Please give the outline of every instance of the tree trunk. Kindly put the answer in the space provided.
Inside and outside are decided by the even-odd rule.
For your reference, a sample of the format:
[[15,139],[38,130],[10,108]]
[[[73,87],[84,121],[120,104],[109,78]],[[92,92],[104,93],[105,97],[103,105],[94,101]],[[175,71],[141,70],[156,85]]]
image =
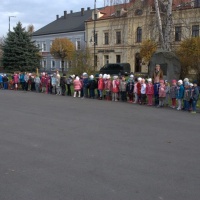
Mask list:
[[165,43],[163,33],[162,26],[162,22],[161,18],[159,5],[158,0],[154,0],[156,12],[158,23],[159,34],[161,43],[161,47],[164,51],[165,49]]
[[62,73],[64,72],[64,60],[61,61]]

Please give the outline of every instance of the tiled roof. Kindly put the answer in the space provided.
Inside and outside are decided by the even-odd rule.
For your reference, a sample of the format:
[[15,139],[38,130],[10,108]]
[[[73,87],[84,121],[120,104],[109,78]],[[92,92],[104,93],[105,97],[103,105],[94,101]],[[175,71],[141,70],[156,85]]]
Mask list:
[[33,33],[33,36],[47,35],[52,34],[65,33],[69,32],[84,31],[85,29],[85,21],[91,17],[92,13],[93,10],[85,10],[82,17],[81,12],[71,13],[67,14],[65,19],[64,16],[63,16],[54,21],[38,30]]

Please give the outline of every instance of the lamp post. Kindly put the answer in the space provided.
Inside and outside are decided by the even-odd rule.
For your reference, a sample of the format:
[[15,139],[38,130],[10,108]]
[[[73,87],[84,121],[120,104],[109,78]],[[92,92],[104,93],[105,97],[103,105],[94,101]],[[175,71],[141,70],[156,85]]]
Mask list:
[[96,68],[96,44],[97,40],[96,35],[96,21],[97,17],[96,12],[96,0],[94,0],[94,28],[93,32],[94,36],[93,34],[94,40],[94,71]]
[[15,16],[9,16],[9,33],[10,31],[10,18],[13,17],[17,17]]

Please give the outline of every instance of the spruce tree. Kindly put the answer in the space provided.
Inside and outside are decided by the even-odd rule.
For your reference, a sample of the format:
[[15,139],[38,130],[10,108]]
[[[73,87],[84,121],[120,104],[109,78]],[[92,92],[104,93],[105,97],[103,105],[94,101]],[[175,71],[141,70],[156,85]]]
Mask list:
[[2,63],[3,65],[5,70],[12,71],[35,71],[40,65],[40,61],[39,48],[35,46],[34,41],[31,41],[31,34],[24,29],[26,28],[22,28],[22,24],[20,22],[15,26],[17,27],[13,28],[14,32],[10,31],[5,39],[3,47],[3,52]]

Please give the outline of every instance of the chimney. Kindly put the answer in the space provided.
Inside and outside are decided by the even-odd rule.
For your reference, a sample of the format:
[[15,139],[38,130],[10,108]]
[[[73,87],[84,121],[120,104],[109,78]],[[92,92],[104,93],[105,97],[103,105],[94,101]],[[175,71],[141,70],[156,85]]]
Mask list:
[[81,8],[81,16],[85,15],[84,14],[84,8]]
[[73,10],[71,10],[70,12],[72,15],[73,11]]
[[56,15],[56,19],[58,20],[59,19],[59,15]]
[[67,17],[67,11],[64,11],[64,19],[68,18]]
[[87,7],[88,12],[90,9],[90,7]]

